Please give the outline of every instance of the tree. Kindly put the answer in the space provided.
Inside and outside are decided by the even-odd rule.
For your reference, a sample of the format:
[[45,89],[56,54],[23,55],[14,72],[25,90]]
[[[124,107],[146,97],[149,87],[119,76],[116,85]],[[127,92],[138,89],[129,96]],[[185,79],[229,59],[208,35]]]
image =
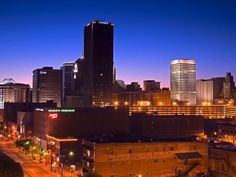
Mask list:
[[23,171],[20,164],[16,162],[8,156],[2,152],[0,150],[0,176],[3,177],[23,177],[24,175]]

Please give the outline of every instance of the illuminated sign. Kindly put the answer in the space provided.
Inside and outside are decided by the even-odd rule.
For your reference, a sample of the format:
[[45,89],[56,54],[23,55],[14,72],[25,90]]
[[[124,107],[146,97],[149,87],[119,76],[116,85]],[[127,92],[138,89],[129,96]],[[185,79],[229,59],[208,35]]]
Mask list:
[[48,112],[61,112],[60,109],[49,109]]
[[75,112],[75,109],[49,109],[48,112]]
[[58,114],[56,113],[51,113],[47,116],[51,119],[57,119],[58,118]]
[[40,71],[40,74],[47,74],[47,72],[45,71]]
[[45,110],[41,108],[37,108],[34,110],[39,111],[43,111]]
[[75,112],[75,109],[61,109],[61,112]]

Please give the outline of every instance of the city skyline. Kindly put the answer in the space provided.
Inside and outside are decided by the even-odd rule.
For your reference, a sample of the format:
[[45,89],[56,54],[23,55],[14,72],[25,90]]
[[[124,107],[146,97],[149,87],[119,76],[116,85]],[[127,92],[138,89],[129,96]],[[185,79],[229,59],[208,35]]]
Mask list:
[[[235,46],[234,39],[236,26],[235,19],[236,14],[233,10],[236,4],[231,0],[226,1],[208,1],[202,2],[193,1],[189,2],[179,1],[173,1],[169,4],[163,1],[149,1],[145,3],[140,1],[136,3],[133,0],[126,4],[122,1],[116,1],[110,5],[107,0],[98,5],[95,0],[89,3],[72,1],[68,2],[57,1],[43,2],[31,2],[27,1],[11,3],[2,3],[2,7],[0,16],[3,26],[0,30],[0,36],[3,42],[0,45],[1,50],[0,55],[2,61],[2,66],[12,66],[14,69],[9,70],[9,67],[1,67],[0,76],[1,80],[7,77],[11,77],[18,82],[29,83],[32,87],[32,71],[37,68],[48,66],[58,68],[68,61],[74,61],[82,55],[83,47],[83,27],[88,23],[96,19],[100,19],[114,23],[115,27],[114,38],[114,62],[117,73],[117,79],[121,79],[128,83],[132,81],[137,81],[142,85],[144,80],[154,79],[161,82],[161,86],[169,87],[169,68],[170,62],[176,58],[185,58],[194,59],[197,64],[197,79],[204,79],[221,76],[224,76],[226,72],[231,72],[235,75],[234,67],[236,63],[234,50]],[[117,4],[117,8],[112,7]],[[139,12],[136,17],[136,12]]]

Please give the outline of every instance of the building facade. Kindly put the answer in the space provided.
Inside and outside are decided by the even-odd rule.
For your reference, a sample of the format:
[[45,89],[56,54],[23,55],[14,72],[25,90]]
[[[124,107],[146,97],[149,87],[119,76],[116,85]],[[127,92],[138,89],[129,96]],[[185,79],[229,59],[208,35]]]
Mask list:
[[89,154],[95,154],[94,158],[93,156],[89,158],[94,160],[92,162],[88,163],[89,167],[94,169],[94,172],[104,177],[118,177],[122,176],[139,177],[151,177],[182,176],[194,176],[207,174],[208,170],[208,147],[206,142],[196,141],[190,142],[139,142],[133,143],[95,143],[94,153]]
[[62,106],[66,106],[67,105],[66,101],[66,97],[69,96],[75,95],[74,94],[74,82],[75,84],[74,79],[74,63],[64,63],[62,67],[60,68],[62,71]]
[[87,105],[101,106],[102,105],[110,105],[112,101],[112,91],[114,80],[113,51],[113,24],[111,23],[98,21],[94,21],[87,25],[84,29],[84,61],[85,63],[83,77],[84,82],[83,83],[83,94],[86,98],[87,102]]
[[33,84],[32,97],[32,101],[35,103],[42,103],[51,100],[57,103],[57,106],[60,107],[61,105],[62,84],[62,74],[61,70],[55,69],[54,69],[51,67],[42,67],[44,68],[34,70],[33,73]]
[[190,105],[196,105],[196,64],[194,60],[184,59],[178,59],[172,61],[170,67],[170,79],[171,93],[171,97],[173,101],[185,101],[189,102]]
[[16,83],[13,79],[11,79],[7,78],[0,82],[0,109],[4,109],[4,103],[7,102],[15,103],[30,102],[30,86],[27,84]]
[[34,136],[45,141],[46,139],[46,134],[51,136],[62,137],[78,137],[95,136],[93,137],[99,136],[103,134],[115,135],[124,134],[128,134],[129,130],[129,125],[128,110],[118,110],[111,107],[92,107],[88,108],[84,107],[85,108],[69,109],[65,108],[57,109],[36,109],[34,112]]
[[197,104],[200,105],[205,102],[207,102],[211,104],[214,104],[216,99],[220,99],[222,96],[222,92],[223,88],[224,78],[222,77],[217,77],[219,78],[214,78],[206,80],[197,80],[196,83],[196,88],[197,100]]
[[233,93],[235,89],[235,85],[233,75],[232,77],[231,73],[227,73],[225,78],[224,82],[223,86],[224,84],[223,91],[224,99],[229,99],[233,98]]
[[156,82],[155,80],[144,80],[143,85],[144,91],[159,91],[160,89],[160,82]]
[[235,146],[225,143],[224,143],[217,145],[217,144],[212,147],[210,147],[209,154],[209,168],[210,174],[211,176],[228,177],[232,177],[236,176],[236,150]]
[[214,119],[235,118],[236,116],[236,107],[230,107],[222,105],[201,106],[149,106],[145,105],[141,106],[140,105],[136,106],[129,106],[129,115],[133,115],[131,114],[136,113],[144,112],[148,114],[153,115],[167,116],[172,115],[172,116],[176,115],[195,116],[202,116],[205,118]]
[[172,139],[181,138],[198,137],[202,137],[204,134],[204,118],[201,116],[186,116],[182,115],[176,116],[178,115],[168,116],[149,115],[142,113],[137,113],[130,116],[130,131],[141,139]]

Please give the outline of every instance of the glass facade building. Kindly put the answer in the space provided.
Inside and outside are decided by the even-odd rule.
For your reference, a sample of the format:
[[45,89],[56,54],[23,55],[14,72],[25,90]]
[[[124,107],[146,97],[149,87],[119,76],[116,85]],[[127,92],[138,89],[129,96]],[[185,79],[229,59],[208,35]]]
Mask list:
[[174,101],[186,102],[190,105],[196,105],[196,63],[194,60],[184,59],[178,59],[172,61],[170,67],[170,81],[171,95],[171,99]]

